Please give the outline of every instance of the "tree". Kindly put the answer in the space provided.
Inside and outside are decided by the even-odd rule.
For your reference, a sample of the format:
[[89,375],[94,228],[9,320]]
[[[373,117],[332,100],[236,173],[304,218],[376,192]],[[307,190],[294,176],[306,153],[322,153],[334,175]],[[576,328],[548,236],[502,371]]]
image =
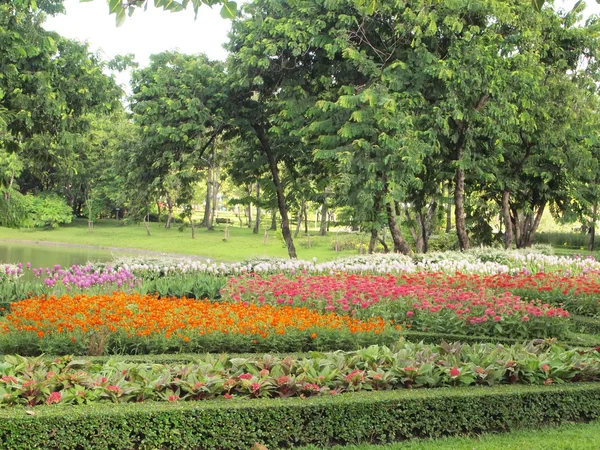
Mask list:
[[[78,167],[86,158],[82,153],[94,118],[121,108],[120,97],[122,93],[112,78],[102,73],[106,63],[89,53],[87,45],[65,39],[55,33],[46,32],[41,26],[44,16],[42,10],[19,9],[23,1],[0,5],[0,45],[3,49],[0,59],[2,74],[0,78],[0,148],[3,152],[4,164],[14,167],[13,161],[18,161],[20,167],[12,173],[8,186],[13,192],[5,192],[5,198],[13,199],[3,206],[11,205],[17,208],[17,197],[14,192],[17,187],[22,192],[60,191],[63,187],[69,189]],[[60,11],[60,2],[42,1],[39,7],[51,13]],[[18,221],[11,220],[14,226],[19,225]],[[13,218],[18,215],[9,213]]]
[[[211,61],[204,55],[188,56],[173,51],[151,56],[151,64],[146,68],[134,71],[132,75],[133,95],[132,109],[134,122],[140,126],[142,142],[134,149],[139,153],[131,155],[145,171],[133,171],[130,176],[138,179],[133,184],[144,190],[152,187],[158,195],[166,195],[168,205],[180,204],[183,198],[192,201],[191,186],[199,181],[201,168],[208,167],[209,176],[216,168],[217,161],[215,149],[219,137],[228,126],[221,112],[227,97],[224,67],[223,63]],[[173,190],[173,177],[178,179],[178,189]],[[209,194],[216,198],[216,190],[209,190]],[[171,198],[175,192],[179,193],[178,198]],[[191,213],[191,204],[187,211]],[[213,222],[211,217],[208,226]]]

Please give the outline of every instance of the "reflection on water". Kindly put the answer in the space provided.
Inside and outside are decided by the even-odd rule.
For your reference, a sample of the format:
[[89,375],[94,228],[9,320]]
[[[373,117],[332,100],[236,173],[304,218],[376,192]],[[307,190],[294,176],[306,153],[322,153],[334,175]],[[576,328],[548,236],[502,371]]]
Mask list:
[[4,242],[0,241],[0,264],[8,263],[12,264],[20,262],[24,265],[29,261],[33,267],[52,267],[57,264],[63,267],[70,266],[75,264],[79,265],[84,264],[90,261],[105,262],[115,259],[116,257],[127,256],[129,253],[107,250],[76,247],[70,247],[62,245],[44,244],[33,244]]

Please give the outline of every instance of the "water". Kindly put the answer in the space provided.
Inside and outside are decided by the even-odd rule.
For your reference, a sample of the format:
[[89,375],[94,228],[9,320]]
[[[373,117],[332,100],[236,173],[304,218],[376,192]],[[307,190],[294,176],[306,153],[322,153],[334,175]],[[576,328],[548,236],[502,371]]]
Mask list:
[[29,261],[33,267],[52,267],[57,264],[63,267],[68,267],[72,265],[83,265],[90,261],[99,262],[108,262],[118,257],[131,256],[131,253],[100,249],[81,247],[72,247],[63,245],[51,244],[39,244],[4,242],[0,240],[0,265],[8,263],[13,264],[20,262],[24,265]]

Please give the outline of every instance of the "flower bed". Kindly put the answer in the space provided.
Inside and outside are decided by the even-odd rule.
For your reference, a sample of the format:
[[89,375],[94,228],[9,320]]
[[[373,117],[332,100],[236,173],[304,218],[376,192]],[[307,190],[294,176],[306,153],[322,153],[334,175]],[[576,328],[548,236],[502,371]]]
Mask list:
[[489,335],[521,338],[564,337],[568,331],[568,312],[564,309],[533,301],[525,301],[508,292],[500,293],[481,287],[477,288],[471,284],[458,287],[452,277],[436,273],[432,274],[404,275],[399,277],[338,274],[334,275],[287,277],[280,274],[263,278],[258,275],[249,275],[230,279],[223,296],[234,301],[255,304],[286,305],[302,306],[324,312],[331,311],[360,318],[377,317],[403,324],[414,330],[461,334]]
[[103,402],[177,401],[240,397],[249,398],[328,395],[365,390],[379,390],[509,384],[530,384],[535,385],[600,380],[600,353],[594,349],[585,351],[567,350],[557,345],[517,345],[506,347],[486,344],[472,345],[449,344],[433,345],[402,343],[392,350],[386,347],[372,346],[355,352],[319,354],[304,358],[265,356],[251,358],[207,357],[189,364],[158,364],[115,362],[95,363],[66,357],[53,360],[6,356],[0,366],[0,404],[5,406],[51,404],[83,404]]
[[338,341],[342,348],[355,347],[360,343],[375,343],[393,339],[388,333],[398,331],[379,318],[364,320],[297,307],[276,308],[269,305],[232,304],[180,298],[159,298],[155,296],[121,293],[109,295],[89,296],[83,295],[33,298],[12,304],[11,311],[0,323],[0,349],[16,341],[30,344],[33,348],[20,350],[32,355],[44,351],[56,354],[73,353],[102,354],[108,352],[154,353],[180,351],[248,351],[265,349],[278,350],[304,350],[320,348],[324,345],[333,348]]

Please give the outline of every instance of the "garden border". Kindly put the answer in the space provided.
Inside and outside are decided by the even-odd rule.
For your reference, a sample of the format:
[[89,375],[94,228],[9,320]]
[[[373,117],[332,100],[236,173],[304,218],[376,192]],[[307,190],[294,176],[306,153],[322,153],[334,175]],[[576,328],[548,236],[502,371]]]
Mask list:
[[143,449],[150,448],[173,449],[249,449],[257,442],[272,448],[295,446],[393,442],[406,439],[477,434],[487,432],[499,432],[572,422],[587,422],[600,418],[600,383],[582,383],[575,385],[482,387],[350,393],[334,396],[294,399],[219,400],[200,402],[78,406],[45,406],[33,408],[9,408],[0,410],[0,448],[14,450],[39,448],[52,449]]

